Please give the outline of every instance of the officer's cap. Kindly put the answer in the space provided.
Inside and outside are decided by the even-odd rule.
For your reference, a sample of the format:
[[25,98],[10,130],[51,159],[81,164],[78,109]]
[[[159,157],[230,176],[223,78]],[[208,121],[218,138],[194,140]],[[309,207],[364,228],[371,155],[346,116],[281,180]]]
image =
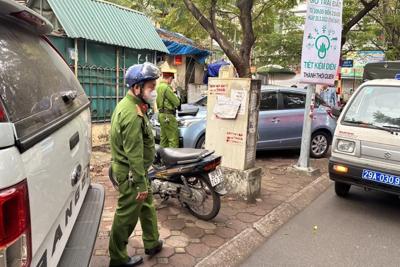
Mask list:
[[173,77],[175,73],[176,75],[177,71],[176,69],[170,69],[168,70],[163,70],[162,72],[163,76],[167,77],[171,77],[171,76]]

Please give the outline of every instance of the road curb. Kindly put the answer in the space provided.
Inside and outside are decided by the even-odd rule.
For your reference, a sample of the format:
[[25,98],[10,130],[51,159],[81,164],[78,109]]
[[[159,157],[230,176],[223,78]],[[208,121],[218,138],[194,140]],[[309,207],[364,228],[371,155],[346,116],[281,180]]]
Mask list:
[[277,207],[261,219],[253,224],[253,227],[245,230],[216,250],[211,254],[196,265],[196,267],[210,267],[214,266],[223,267],[228,266],[230,267],[237,266],[247,258],[278,229],[302,210],[306,207],[330,186],[334,183],[329,179],[329,175],[326,173],[312,182],[304,188]]

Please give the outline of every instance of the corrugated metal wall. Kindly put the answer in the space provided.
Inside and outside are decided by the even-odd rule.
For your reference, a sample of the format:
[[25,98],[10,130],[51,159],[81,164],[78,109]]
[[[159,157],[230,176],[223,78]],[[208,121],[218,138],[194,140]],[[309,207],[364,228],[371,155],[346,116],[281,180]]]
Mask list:
[[[125,96],[127,88],[125,84],[124,75],[126,69],[135,64],[147,62],[153,62],[154,51],[136,50],[83,40],[78,40],[78,78],[87,95],[91,102],[92,118],[92,122],[106,122],[110,121],[112,113],[117,103],[117,99],[121,100]],[[73,71],[75,71],[75,46],[74,39],[61,37],[49,36],[49,38],[59,50],[70,66]],[[119,54],[119,66],[117,66],[117,54]],[[119,78],[117,78],[117,68],[119,72]],[[119,88],[119,93],[117,98],[117,88]]]

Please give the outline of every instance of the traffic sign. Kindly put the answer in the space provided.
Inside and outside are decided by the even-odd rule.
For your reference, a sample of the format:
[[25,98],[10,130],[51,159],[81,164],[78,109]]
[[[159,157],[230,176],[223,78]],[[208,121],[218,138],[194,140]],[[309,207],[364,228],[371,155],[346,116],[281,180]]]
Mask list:
[[354,65],[354,60],[342,60],[342,67],[345,68],[352,68]]

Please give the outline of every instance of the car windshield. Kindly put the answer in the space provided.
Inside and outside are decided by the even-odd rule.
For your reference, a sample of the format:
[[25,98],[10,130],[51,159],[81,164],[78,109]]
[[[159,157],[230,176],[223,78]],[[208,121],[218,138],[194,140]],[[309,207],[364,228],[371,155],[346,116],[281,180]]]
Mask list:
[[207,105],[207,97],[203,97],[201,98],[192,104],[194,105],[206,107]]
[[400,129],[400,87],[376,86],[365,86],[357,94],[355,98],[350,105],[344,117],[343,122],[346,123],[356,124],[367,127],[394,129]]

